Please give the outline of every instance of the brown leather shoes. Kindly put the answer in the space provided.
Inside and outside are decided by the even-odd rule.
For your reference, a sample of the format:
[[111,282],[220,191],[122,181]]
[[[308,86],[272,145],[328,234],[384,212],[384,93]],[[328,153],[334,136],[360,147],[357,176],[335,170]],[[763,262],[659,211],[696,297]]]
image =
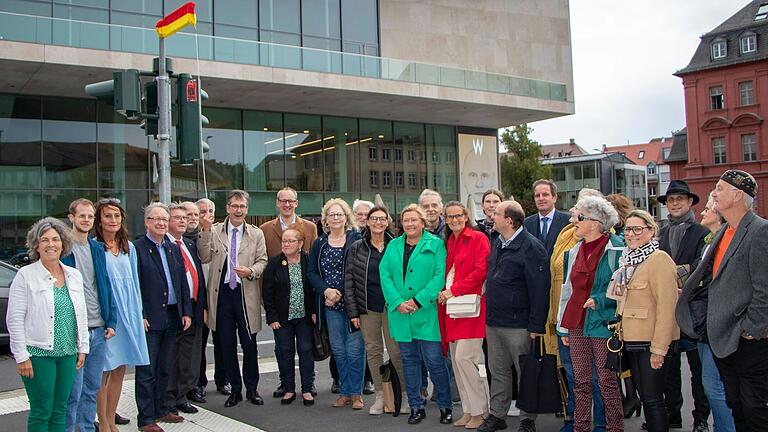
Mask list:
[[331,405],[335,408],[341,408],[351,404],[351,398],[346,396],[341,396]]
[[158,425],[155,423],[151,423],[153,424],[150,424],[139,427],[139,430],[143,432],[164,432],[164,430]]
[[184,421],[184,419],[182,416],[171,413],[169,413],[164,416],[156,420],[159,422],[170,423],[180,423]]
[[363,409],[365,405],[363,400],[362,395],[353,395],[351,398],[352,405],[352,409],[359,410]]

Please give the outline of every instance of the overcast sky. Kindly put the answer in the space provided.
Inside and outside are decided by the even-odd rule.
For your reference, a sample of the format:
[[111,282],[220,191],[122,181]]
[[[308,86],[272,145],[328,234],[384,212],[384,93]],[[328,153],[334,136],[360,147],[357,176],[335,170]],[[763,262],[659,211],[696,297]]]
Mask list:
[[700,41],[699,37],[713,29],[747,4],[748,0],[655,0],[633,1],[599,0],[570,0],[571,36],[573,52],[575,104],[576,114],[529,124],[534,130],[532,137],[542,144],[565,143],[571,138],[588,151],[606,144],[610,146],[623,144],[648,142],[653,137],[667,136],[685,126],[682,80],[671,74],[687,65]]

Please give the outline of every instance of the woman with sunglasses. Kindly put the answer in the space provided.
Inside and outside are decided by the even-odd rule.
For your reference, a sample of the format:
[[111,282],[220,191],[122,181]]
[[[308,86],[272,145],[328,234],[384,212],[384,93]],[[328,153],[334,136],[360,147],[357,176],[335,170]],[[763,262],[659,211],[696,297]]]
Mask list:
[[104,243],[107,271],[117,307],[117,323],[114,336],[106,341],[106,356],[101,389],[97,396],[97,415],[101,431],[118,432],[115,416],[121,393],[123,380],[127,366],[149,365],[149,358],[145,333],[143,325],[142,302],[138,276],[137,257],[134,246],[129,240],[129,235],[126,225],[126,214],[118,199],[102,199],[97,202],[94,229],[96,240]]
[[622,255],[612,288],[614,297],[622,298],[618,307],[625,351],[633,378],[637,382],[648,432],[668,431],[668,419],[664,398],[665,376],[661,369],[671,342],[678,339],[680,334],[675,318],[675,309],[677,298],[676,265],[669,255],[660,249],[656,238],[657,226],[650,214],[643,210],[633,210],[628,215],[624,229],[627,248]]
[[569,346],[574,374],[575,407],[574,412],[574,432],[591,432],[591,412],[593,404],[592,389],[593,364],[597,366],[598,385],[604,404],[607,432],[623,431],[623,409],[615,372],[604,367],[608,356],[607,341],[611,334],[605,323],[615,318],[616,302],[606,297],[606,292],[613,273],[618,267],[619,259],[624,248],[623,241],[610,233],[611,228],[618,223],[619,218],[616,209],[602,196],[588,196],[579,199],[573,211],[571,220],[576,228],[576,235],[582,239],[564,256],[566,272],[562,289],[558,325],[558,332],[566,331],[569,336],[562,337],[562,344]]
[[[488,271],[488,260],[490,253],[490,243],[486,235],[472,226],[467,208],[459,202],[453,201],[447,204],[444,211],[446,222],[451,232],[446,241],[447,258],[446,268],[449,275],[454,273],[449,287],[447,282],[444,290],[438,296],[442,340],[444,345],[448,345],[453,368],[462,405],[463,416],[452,424],[457,427],[463,427],[471,430],[479,428],[488,414],[488,404],[486,396],[486,386],[479,372],[479,365],[483,360],[482,344],[486,334],[485,322],[486,318],[485,307],[484,285]],[[479,314],[475,317],[453,318],[446,313],[446,304],[451,297],[472,294],[480,295]]]
[[313,292],[307,276],[308,256],[303,250],[304,236],[298,225],[292,224],[281,235],[281,253],[271,257],[265,269],[263,279],[263,300],[267,323],[273,329],[278,350],[281,354],[278,359],[282,371],[285,389],[281,404],[286,405],[296,399],[295,380],[295,355],[298,350],[303,405],[308,406],[315,404],[312,392],[314,377],[314,362],[312,350],[313,342],[313,325],[316,320]]
[[[344,296],[347,313],[354,327],[360,329],[364,339],[368,364],[373,368],[372,378],[376,394],[375,403],[369,408],[369,414],[378,415],[384,413],[384,397],[382,379],[378,369],[384,362],[384,347],[400,379],[404,378],[399,346],[390,335],[388,320],[379,272],[379,266],[388,244],[394,236],[388,230],[390,218],[386,208],[373,206],[366,214],[366,229],[361,230],[363,238],[353,243],[347,253],[347,265],[345,271],[345,291]],[[410,410],[405,396],[399,412],[407,414]]]
[[331,349],[339,371],[340,383],[340,395],[332,407],[340,408],[350,405],[357,410],[365,408],[362,396],[365,367],[365,350],[363,337],[359,329],[353,326],[345,309],[344,288],[345,256],[349,247],[360,238],[352,211],[346,202],[338,198],[327,200],[321,211],[321,223],[325,233],[314,241],[310,251],[310,257],[308,265],[308,276],[317,300],[318,326],[327,325]]

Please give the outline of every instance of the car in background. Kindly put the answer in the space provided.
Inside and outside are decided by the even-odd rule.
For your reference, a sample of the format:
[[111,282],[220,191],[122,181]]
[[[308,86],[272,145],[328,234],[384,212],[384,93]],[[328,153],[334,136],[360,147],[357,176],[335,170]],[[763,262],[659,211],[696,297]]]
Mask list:
[[0,332],[0,346],[7,346],[9,343],[9,335],[5,319],[7,312],[8,300],[11,283],[17,272],[18,268],[0,260]]

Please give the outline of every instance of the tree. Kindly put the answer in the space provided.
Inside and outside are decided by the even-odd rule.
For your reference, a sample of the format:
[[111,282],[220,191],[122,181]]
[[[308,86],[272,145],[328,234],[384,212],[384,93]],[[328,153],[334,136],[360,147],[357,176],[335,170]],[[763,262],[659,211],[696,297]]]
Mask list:
[[550,177],[550,166],[541,164],[540,160],[541,152],[541,145],[529,137],[533,129],[526,124],[522,124],[506,129],[503,133],[501,139],[502,146],[506,150],[506,154],[500,157],[500,181],[502,189],[506,196],[513,196],[515,200],[519,202],[527,214],[533,214],[536,210],[535,203],[531,186],[536,180]]

